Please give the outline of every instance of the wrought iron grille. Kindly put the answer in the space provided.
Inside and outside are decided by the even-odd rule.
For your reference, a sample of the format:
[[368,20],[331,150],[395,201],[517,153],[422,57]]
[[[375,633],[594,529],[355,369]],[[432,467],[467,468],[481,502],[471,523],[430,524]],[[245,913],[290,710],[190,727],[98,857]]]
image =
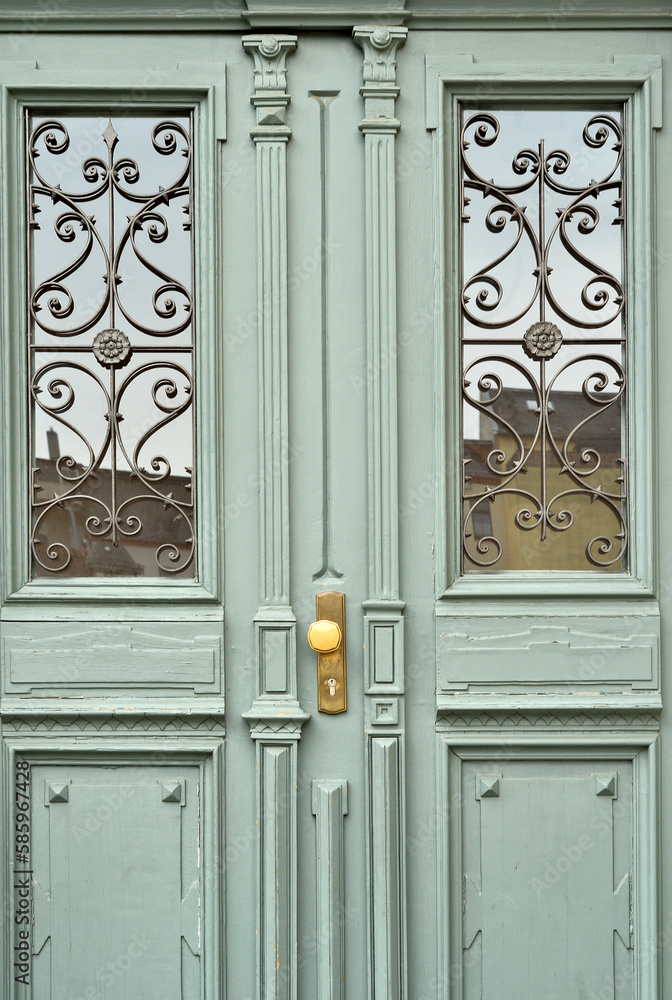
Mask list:
[[74,115],[59,119],[27,114],[26,129],[29,247],[29,341],[31,379],[32,523],[31,546],[34,576],[195,576],[193,350],[192,126],[190,116],[97,118]]
[[512,569],[624,569],[627,540],[624,396],[625,392],[625,249],[622,111],[592,111],[548,109],[462,110],[460,121],[462,379],[463,571]]

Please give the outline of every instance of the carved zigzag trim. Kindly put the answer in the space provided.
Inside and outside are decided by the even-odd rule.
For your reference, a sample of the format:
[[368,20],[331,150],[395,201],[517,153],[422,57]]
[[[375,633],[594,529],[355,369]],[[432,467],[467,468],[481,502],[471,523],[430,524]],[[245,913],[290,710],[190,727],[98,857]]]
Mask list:
[[471,729],[476,728],[506,727],[523,728],[530,727],[540,729],[560,726],[567,728],[600,727],[659,728],[659,718],[654,712],[638,712],[634,709],[626,713],[602,711],[589,712],[558,711],[519,712],[468,712],[460,713],[453,711],[440,712],[437,720],[439,725],[458,726]]
[[224,734],[224,721],[222,717],[206,716],[160,716],[148,714],[139,716],[135,715],[126,717],[107,713],[94,715],[75,714],[61,715],[2,716],[3,729],[7,732],[43,732],[47,731],[62,732],[71,731],[86,732],[117,731],[130,732],[134,731],[151,732],[191,732],[195,733],[212,732]]

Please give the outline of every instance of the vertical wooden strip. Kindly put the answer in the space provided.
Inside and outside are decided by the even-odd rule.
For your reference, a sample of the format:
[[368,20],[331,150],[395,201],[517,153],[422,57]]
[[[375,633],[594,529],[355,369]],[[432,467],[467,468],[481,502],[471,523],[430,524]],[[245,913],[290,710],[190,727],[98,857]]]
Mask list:
[[[363,89],[366,116],[360,125],[365,144],[367,319],[367,370],[377,373],[367,384],[367,412],[369,495],[369,596],[365,603],[367,723],[377,734],[367,740],[367,795],[370,836],[368,851],[369,917],[369,1000],[405,1000],[406,948],[403,894],[404,871],[403,772],[402,766],[404,665],[403,660],[403,608],[399,590],[397,380],[395,139],[400,126],[394,111],[399,90],[396,84],[396,52],[407,36],[406,28],[379,26],[354,27],[353,39],[363,49]],[[388,628],[387,641],[376,644],[372,640],[378,627]],[[385,693],[393,696],[382,701],[372,696]]]
[[260,264],[258,278],[258,296],[261,304],[260,361],[263,389],[260,394],[261,465],[260,472],[260,493],[262,509],[261,568],[263,585],[262,600],[264,605],[287,604],[289,589],[289,516],[287,470],[288,438],[286,280],[286,178],[285,161],[287,136],[275,141],[257,139],[258,195],[258,245],[260,249]]
[[256,125],[250,132],[256,147],[257,171],[257,239],[258,255],[257,282],[260,307],[259,356],[260,502],[261,506],[260,559],[262,606],[287,606],[289,601],[289,509],[287,461],[288,447],[287,330],[287,211],[286,152],[291,133],[286,121],[290,98],[286,91],[286,60],[296,47],[296,36],[251,35],[243,37],[243,46],[254,59],[255,92],[250,99],[256,110]]
[[389,297],[396,297],[396,280],[390,259],[388,239],[394,239],[394,225],[390,226],[388,199],[394,204],[394,189],[390,191],[386,174],[388,157],[386,147],[394,143],[394,135],[379,135],[374,133],[366,136],[367,258],[370,278],[367,309],[367,355],[368,369],[378,372],[378,377],[369,383],[368,404],[368,430],[370,485],[369,502],[369,592],[372,597],[393,598],[398,596],[398,526],[397,503],[391,501],[398,493],[397,479],[396,402],[396,318],[394,304]]
[[371,738],[369,759],[370,815],[371,943],[371,996],[378,1000],[395,1000],[405,996],[404,981],[405,953],[403,907],[403,874],[401,860],[402,826],[401,770],[400,738],[392,737]]
[[344,922],[345,910],[343,817],[347,812],[347,782],[343,780],[313,780],[312,791],[312,810],[316,818],[317,902],[317,939],[319,943],[317,975],[317,1000],[345,1000],[345,961]]
[[291,130],[287,125],[286,59],[296,49],[296,36],[252,35],[243,37],[243,45],[254,60],[255,89],[251,101],[256,111],[256,125],[250,133],[256,145],[257,197],[258,297],[260,305],[259,354],[260,510],[261,603],[255,618],[257,658],[257,689],[254,704],[245,715],[257,745],[257,825],[260,832],[257,877],[257,1000],[297,1000],[297,843],[296,798],[297,747],[306,715],[297,701],[296,656],[296,620],[289,603],[288,377],[287,366],[287,207],[286,156]]
[[260,785],[259,815],[261,819],[259,845],[260,918],[258,980],[260,997],[288,1000],[296,996],[296,950],[295,943],[296,911],[296,884],[294,867],[295,811],[295,762],[296,744],[269,744],[258,742]]

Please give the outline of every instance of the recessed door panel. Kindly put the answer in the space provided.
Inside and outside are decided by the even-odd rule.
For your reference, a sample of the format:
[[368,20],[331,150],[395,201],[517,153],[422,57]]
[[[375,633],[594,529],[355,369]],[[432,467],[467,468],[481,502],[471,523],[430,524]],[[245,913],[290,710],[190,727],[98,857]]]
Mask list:
[[616,976],[630,987],[617,996],[632,996],[633,967],[631,909],[633,868],[631,848],[633,836],[631,770],[630,762],[598,759],[579,763],[540,761],[509,763],[484,761],[466,767],[463,774],[463,963],[466,998],[496,997],[501,1000],[562,1000],[574,996],[606,996]]
[[34,858],[34,895],[37,900],[33,937],[35,995],[65,1000],[75,997],[133,997],[144,1000],[160,996],[166,1000],[194,1000],[202,996],[200,943],[201,893],[198,768],[69,767],[36,767],[32,770]]

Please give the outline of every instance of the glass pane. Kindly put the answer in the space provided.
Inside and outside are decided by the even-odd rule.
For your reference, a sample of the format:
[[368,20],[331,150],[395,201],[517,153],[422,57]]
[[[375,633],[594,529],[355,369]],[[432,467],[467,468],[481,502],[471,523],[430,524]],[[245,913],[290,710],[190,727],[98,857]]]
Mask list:
[[31,397],[32,401],[33,524],[31,542],[34,576],[103,577],[195,577],[194,473],[193,268],[191,165],[192,144],[190,116],[97,118],[77,115],[55,119],[34,113],[27,119],[27,151],[29,176]]
[[461,108],[461,279],[462,311],[463,571],[530,570],[622,570],[626,568],[625,369],[623,131],[622,111],[535,109],[478,110]]

